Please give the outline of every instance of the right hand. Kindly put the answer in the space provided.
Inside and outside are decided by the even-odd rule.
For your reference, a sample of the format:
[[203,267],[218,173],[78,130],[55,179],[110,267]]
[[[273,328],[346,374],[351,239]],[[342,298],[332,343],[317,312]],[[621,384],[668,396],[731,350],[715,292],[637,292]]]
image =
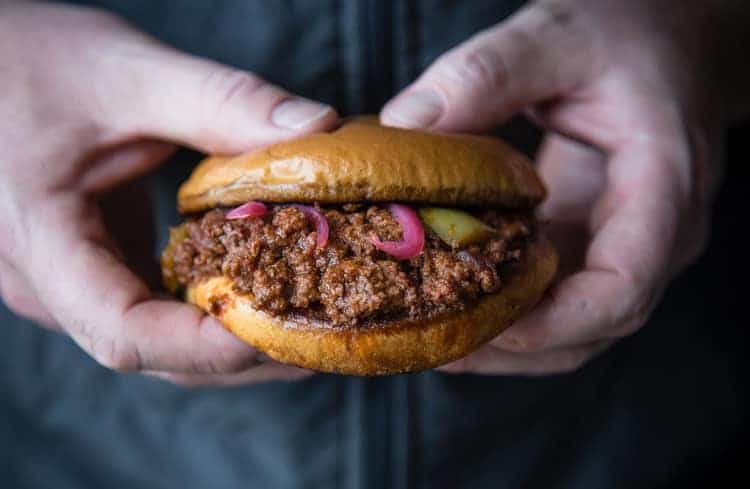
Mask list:
[[[714,79],[713,21],[707,15],[727,15],[729,5],[708,9],[700,3],[671,0],[541,0],[530,2],[511,18],[476,35],[444,55],[383,109],[381,120],[387,124],[441,131],[486,131],[506,121],[513,114],[524,109],[548,131],[538,158],[538,170],[550,193],[539,209],[561,254],[562,272],[541,303],[486,346],[465,358],[440,368],[444,371],[499,375],[535,375],[563,373],[575,370],[622,338],[634,333],[646,324],[672,278],[700,256],[708,239],[712,202],[723,174],[720,157],[723,120],[718,79]],[[655,16],[655,11],[671,12],[669,16]]]
[[[0,8],[0,149],[0,288],[3,300],[13,311],[68,334],[99,363],[114,370],[146,372],[185,385],[228,384],[299,378],[310,372],[272,362],[259,363],[256,352],[223,329],[217,321],[190,305],[156,297],[126,263],[133,263],[125,249],[108,233],[111,217],[100,205],[102,196],[159,166],[177,143],[211,153],[237,153],[310,132],[328,129],[338,120],[333,108],[294,96],[252,74],[177,52],[138,32],[110,14],[84,8],[41,5],[29,2],[5,2]],[[116,223],[136,234],[148,232],[148,224],[132,218]],[[140,203],[133,197],[126,205],[135,206]]]

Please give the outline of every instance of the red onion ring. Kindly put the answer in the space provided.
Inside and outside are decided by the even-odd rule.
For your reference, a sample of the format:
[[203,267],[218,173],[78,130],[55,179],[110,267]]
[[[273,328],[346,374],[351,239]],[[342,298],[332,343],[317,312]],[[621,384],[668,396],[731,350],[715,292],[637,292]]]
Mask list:
[[226,219],[230,220],[251,217],[260,217],[266,214],[268,211],[267,207],[263,203],[255,201],[250,201],[229,211],[225,216]]
[[371,240],[374,246],[380,250],[390,255],[400,259],[410,259],[416,257],[422,252],[425,240],[422,222],[415,211],[409,207],[401,204],[389,204],[387,208],[398,222],[401,227],[403,236],[402,241],[381,241],[377,235],[373,234]]
[[313,221],[317,235],[317,241],[316,243],[318,248],[325,248],[327,244],[329,236],[329,225],[325,216],[316,208],[312,206],[300,205],[293,205],[293,207],[304,213],[307,218]]

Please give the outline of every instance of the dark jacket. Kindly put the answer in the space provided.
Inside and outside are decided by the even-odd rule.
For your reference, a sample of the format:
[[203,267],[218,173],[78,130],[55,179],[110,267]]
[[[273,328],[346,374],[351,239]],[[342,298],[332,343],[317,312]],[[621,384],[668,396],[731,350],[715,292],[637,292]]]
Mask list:
[[[534,379],[428,373],[371,379],[322,375],[297,383],[279,383],[227,389],[186,390],[142,376],[116,374],[97,365],[66,338],[40,329],[0,308],[4,350],[0,356],[0,485],[4,487],[97,488],[408,488],[555,488],[654,487],[686,479],[733,435],[742,412],[730,358],[717,352],[724,346],[705,326],[715,324],[722,299],[704,279],[699,266],[671,288],[649,327],[574,374]],[[97,3],[125,15],[131,22],[177,48],[256,72],[291,91],[332,104],[345,114],[376,113],[389,97],[412,80],[440,54],[480,30],[502,20],[524,2],[514,1],[298,0],[294,1],[105,0]],[[199,156],[184,150],[152,179],[160,231],[177,221],[174,191]]]

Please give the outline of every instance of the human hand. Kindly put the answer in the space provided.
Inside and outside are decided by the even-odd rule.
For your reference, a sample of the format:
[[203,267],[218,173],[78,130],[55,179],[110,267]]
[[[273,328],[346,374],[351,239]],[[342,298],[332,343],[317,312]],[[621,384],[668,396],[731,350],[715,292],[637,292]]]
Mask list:
[[710,50],[714,32],[709,32],[701,8],[673,0],[564,0],[534,2],[505,22],[484,31],[441,57],[416,81],[385,106],[380,117],[385,124],[445,131],[482,131],[495,126],[522,109],[548,131],[538,158],[539,170],[551,193],[539,212],[553,224],[550,233],[562,254],[563,274],[539,307],[474,354],[441,368],[446,371],[491,374],[545,374],[572,371],[619,339],[638,330],[646,322],[672,276],[699,256],[707,240],[711,204],[720,179],[721,113]]
[[[150,373],[185,385],[230,384],[279,379],[297,379],[309,373],[272,362],[260,363],[255,351],[224,330],[219,323],[192,306],[157,297],[126,264],[131,259],[109,231],[113,215],[100,205],[105,195],[155,168],[172,152],[175,144],[184,144],[210,153],[235,153],[305,133],[329,128],[338,118],[330,107],[293,96],[253,75],[175,51],[135,31],[112,15],[88,9],[45,5],[28,2],[4,2],[0,10],[0,88],[3,94],[0,110],[0,210],[0,286],[4,302],[17,313],[68,334],[101,365],[120,371]],[[129,232],[148,234],[148,224],[129,212],[125,223]],[[137,193],[128,196],[133,209],[142,203]]]

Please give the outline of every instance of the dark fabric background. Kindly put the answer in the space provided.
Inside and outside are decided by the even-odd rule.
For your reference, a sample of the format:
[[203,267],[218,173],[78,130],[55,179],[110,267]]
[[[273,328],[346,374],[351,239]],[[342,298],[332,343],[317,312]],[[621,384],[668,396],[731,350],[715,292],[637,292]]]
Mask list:
[[[705,328],[705,337],[712,347],[714,354],[725,362],[728,387],[736,397],[735,406],[741,422],[730,432],[726,442],[706,447],[706,457],[689,466],[671,486],[709,487],[750,486],[746,462],[747,447],[750,442],[750,423],[748,397],[750,393],[750,335],[749,324],[743,304],[747,305],[746,295],[749,289],[746,274],[748,268],[744,262],[748,236],[746,228],[748,208],[745,185],[750,177],[747,162],[750,157],[750,122],[729,129],[728,134],[726,179],[715,209],[712,240],[708,251],[690,271],[692,281],[685,280],[683,286],[685,290],[684,307],[698,303],[705,312],[701,327]],[[725,413],[722,409],[710,408],[708,422],[720,429]],[[718,381],[706,372],[702,372],[694,381],[697,388]],[[704,401],[698,405],[706,406],[712,403],[707,393],[703,392]],[[700,367],[700,359],[695,361]]]

